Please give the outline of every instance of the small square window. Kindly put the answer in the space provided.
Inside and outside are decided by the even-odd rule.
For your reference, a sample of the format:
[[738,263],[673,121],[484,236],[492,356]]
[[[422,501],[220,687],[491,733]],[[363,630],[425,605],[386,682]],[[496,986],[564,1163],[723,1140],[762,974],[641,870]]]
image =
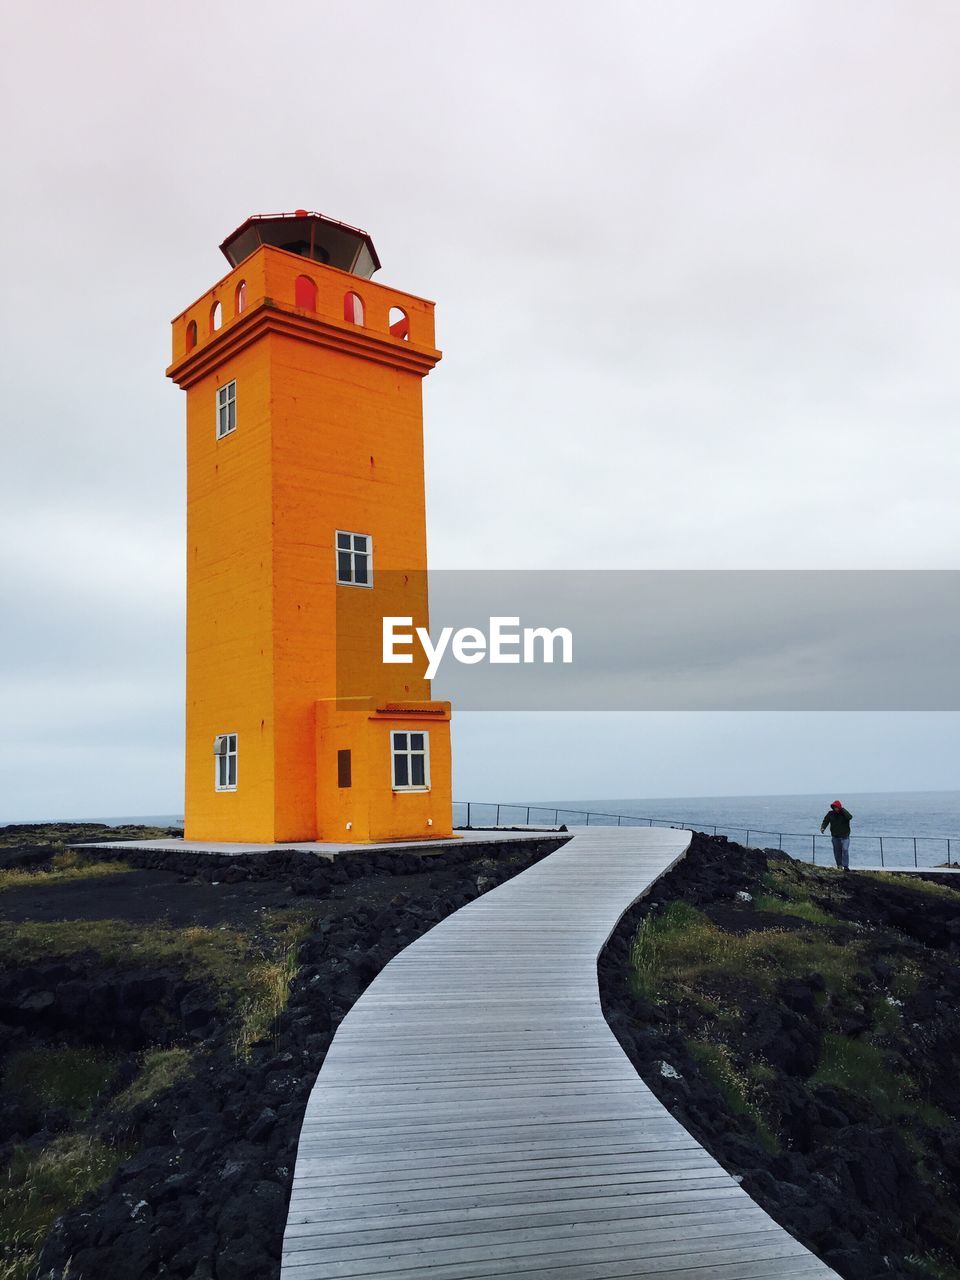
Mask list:
[[391,735],[392,783],[394,790],[430,790],[429,758],[429,734],[421,732],[413,733],[393,731]]
[[217,438],[222,438],[236,429],[237,421],[237,400],[236,381],[234,380],[217,389],[217,402],[216,424]]
[[238,736],[235,732],[216,736],[214,743],[215,771],[215,790],[220,791],[233,791],[237,789],[238,764]]
[[337,577],[338,584],[368,587],[372,586],[372,537],[368,535],[337,531],[335,542]]

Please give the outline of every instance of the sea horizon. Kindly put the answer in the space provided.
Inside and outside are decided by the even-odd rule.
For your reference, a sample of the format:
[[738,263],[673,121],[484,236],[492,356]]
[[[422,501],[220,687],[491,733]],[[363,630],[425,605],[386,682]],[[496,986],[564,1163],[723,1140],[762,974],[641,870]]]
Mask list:
[[[479,801],[471,801],[473,807],[485,810],[499,803],[503,809],[532,808],[539,810],[601,813],[610,812],[612,816],[648,816],[639,812],[638,806],[694,805],[717,804],[725,806],[742,802],[759,801],[818,802],[827,807],[837,795],[816,790],[810,791],[693,794],[608,798],[549,798]],[[106,816],[99,814],[89,816],[3,817],[0,826],[41,825],[57,823],[98,823],[110,826],[133,825],[184,825],[184,813],[177,812]],[[960,837],[960,789],[938,789],[902,789],[847,791],[846,798],[852,802],[882,797],[887,802],[878,808],[888,810],[890,801],[896,801],[898,809],[903,798],[937,797],[953,797],[953,803],[943,806],[946,812],[956,815],[958,830],[941,834]],[[456,809],[465,809],[467,801],[454,800]],[[693,815],[678,814],[678,819]],[[660,817],[664,815],[655,813],[649,816]]]
[[[503,806],[518,807],[534,806],[538,808],[546,807],[591,806],[636,805],[644,803],[662,804],[686,801],[693,802],[756,800],[803,799],[827,796],[826,792],[806,790],[807,791],[734,793],[687,794],[588,800],[566,798],[559,801],[555,799],[518,799],[500,801]],[[41,825],[51,823],[103,823],[109,825],[142,824],[147,825],[183,824],[185,814],[176,812],[104,816],[100,814],[89,816],[69,815],[37,817],[5,817],[0,820],[0,827],[8,825]],[[887,789],[848,791],[848,797],[899,796],[955,796],[960,803],[960,789],[946,788],[928,789]],[[477,801],[476,804],[495,804],[497,801]],[[454,800],[455,805],[464,805],[466,801]]]

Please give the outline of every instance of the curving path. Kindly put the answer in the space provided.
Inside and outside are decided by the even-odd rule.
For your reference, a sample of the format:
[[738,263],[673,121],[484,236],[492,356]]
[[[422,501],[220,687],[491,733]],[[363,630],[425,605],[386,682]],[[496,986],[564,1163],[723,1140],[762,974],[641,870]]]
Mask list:
[[375,1277],[391,1280],[465,1280],[482,1277],[581,1280],[663,1275],[672,1280],[758,1280],[762,1277],[831,1277],[835,1274],[774,1222],[665,1110],[639,1078],[601,1015],[596,958],[624,911],[686,853],[690,832],[658,829],[592,828],[526,871],[455,913],[397,956],[372,983],[337,1031],[308,1103],[300,1140],[284,1244],[282,1280]]

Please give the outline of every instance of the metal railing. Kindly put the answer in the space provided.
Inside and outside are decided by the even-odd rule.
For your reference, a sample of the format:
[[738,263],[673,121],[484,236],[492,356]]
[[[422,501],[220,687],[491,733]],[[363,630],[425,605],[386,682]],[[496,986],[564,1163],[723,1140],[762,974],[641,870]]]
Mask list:
[[[459,827],[469,829],[477,822],[480,826],[527,825],[579,826],[592,824],[626,826],[659,826],[690,829],[715,834],[744,833],[743,844],[749,846],[751,837],[768,837],[777,841],[776,848],[795,857],[802,857],[817,864],[818,841],[824,842],[828,861],[833,859],[830,835],[771,831],[763,828],[703,823],[699,820],[653,817],[556,807],[489,802],[455,802],[455,813],[458,809],[466,821],[454,823]],[[945,853],[947,866],[953,866],[952,847],[955,842],[960,850],[960,836],[851,835],[851,853],[860,851],[864,845],[878,854],[881,867],[905,865],[902,861],[886,861],[892,855],[906,852],[907,864],[920,868],[920,854],[929,852],[934,857]],[[769,842],[756,847],[773,847]],[[924,860],[923,866],[934,866]]]

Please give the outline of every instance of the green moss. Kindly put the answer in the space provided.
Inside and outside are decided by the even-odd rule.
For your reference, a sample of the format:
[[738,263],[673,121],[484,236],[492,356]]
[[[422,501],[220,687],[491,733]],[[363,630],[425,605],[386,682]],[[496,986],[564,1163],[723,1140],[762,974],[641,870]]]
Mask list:
[[4,1241],[0,1261],[0,1279],[5,1280],[25,1280],[31,1273],[41,1244],[55,1218],[79,1202],[85,1194],[100,1185],[133,1152],[131,1147],[107,1145],[86,1134],[59,1137],[40,1150],[23,1146],[14,1149],[9,1166],[0,1183],[0,1240]]
[[144,1056],[139,1073],[129,1086],[114,1098],[113,1107],[118,1110],[126,1111],[161,1094],[190,1075],[194,1056],[188,1049],[180,1047],[148,1051]]
[[3,1078],[3,1088],[20,1092],[37,1106],[65,1108],[75,1120],[85,1119],[91,1112],[98,1096],[106,1090],[119,1064],[116,1058],[84,1048],[61,1047],[36,1049],[13,1054],[6,1062]]

